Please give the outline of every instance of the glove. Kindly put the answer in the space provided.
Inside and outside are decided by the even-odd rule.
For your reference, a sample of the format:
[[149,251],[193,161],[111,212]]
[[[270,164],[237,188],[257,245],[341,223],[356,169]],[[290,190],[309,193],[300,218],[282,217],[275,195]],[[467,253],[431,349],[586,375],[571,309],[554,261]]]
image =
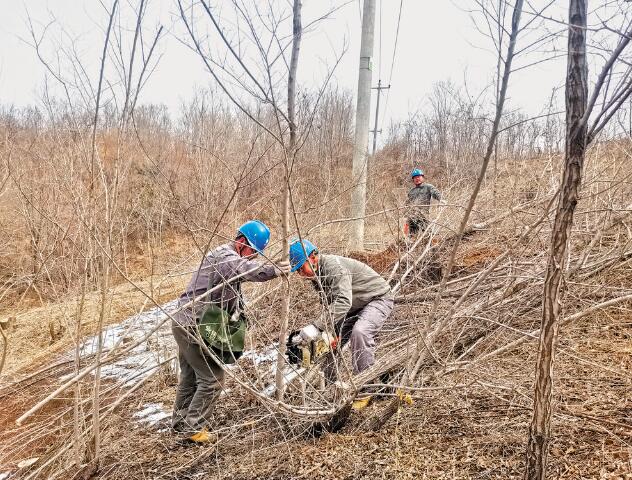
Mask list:
[[294,345],[308,344],[313,341],[317,339],[321,336],[321,330],[314,325],[310,324],[300,330],[297,334],[293,336],[291,340]]
[[277,262],[276,263],[276,267],[282,274],[287,275],[291,272],[291,268],[290,263],[288,260],[281,260]]
[[335,337],[331,340],[330,345],[330,349],[333,351],[335,351],[340,341],[340,337]]

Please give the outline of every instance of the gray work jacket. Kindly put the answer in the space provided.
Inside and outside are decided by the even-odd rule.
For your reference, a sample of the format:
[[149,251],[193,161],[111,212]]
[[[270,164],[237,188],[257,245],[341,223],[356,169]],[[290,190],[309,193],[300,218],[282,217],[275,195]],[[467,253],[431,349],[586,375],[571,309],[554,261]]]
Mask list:
[[320,294],[321,302],[328,307],[328,315],[316,321],[316,326],[325,331],[326,323],[339,321],[349,314],[360,310],[373,300],[379,298],[393,298],[390,287],[384,278],[367,265],[354,259],[335,255],[319,254],[317,277],[313,280],[314,286]]
[[[233,244],[229,243],[220,246],[211,251],[203,260],[199,269],[195,271],[185,291],[179,298],[179,307],[191,301],[196,297],[218,286],[219,288],[181,311],[177,319],[181,325],[195,325],[210,304],[216,305],[232,314],[238,309],[241,298],[241,283],[245,281],[260,282],[271,280],[281,273],[272,264],[262,265],[255,261],[241,257],[235,250]],[[239,278],[231,281],[236,275],[243,275]]]
[[414,214],[419,214],[428,215],[431,199],[441,200],[441,194],[433,185],[425,183],[414,187],[408,192],[408,195],[406,205],[412,206],[411,212]]

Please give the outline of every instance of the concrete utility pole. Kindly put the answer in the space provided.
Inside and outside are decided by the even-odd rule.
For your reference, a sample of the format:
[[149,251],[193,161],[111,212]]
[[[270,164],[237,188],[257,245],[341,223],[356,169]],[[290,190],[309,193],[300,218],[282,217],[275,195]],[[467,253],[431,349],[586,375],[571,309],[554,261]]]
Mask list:
[[381,128],[379,131],[378,128],[379,111],[380,103],[380,99],[381,91],[384,90],[390,89],[390,85],[383,87],[381,85],[381,79],[379,79],[377,87],[373,87],[373,89],[377,90],[376,112],[375,115],[375,124],[374,129],[370,131],[373,135],[373,139],[372,154],[374,156],[376,149],[377,133],[381,133]]
[[370,115],[371,89],[372,76],[371,61],[373,54],[375,11],[375,0],[363,0],[362,31],[360,54],[355,130],[355,139],[352,168],[352,178],[355,185],[352,191],[351,200],[351,217],[355,219],[351,223],[350,247],[354,250],[364,250],[364,222],[366,203],[366,191],[368,160],[368,142]]

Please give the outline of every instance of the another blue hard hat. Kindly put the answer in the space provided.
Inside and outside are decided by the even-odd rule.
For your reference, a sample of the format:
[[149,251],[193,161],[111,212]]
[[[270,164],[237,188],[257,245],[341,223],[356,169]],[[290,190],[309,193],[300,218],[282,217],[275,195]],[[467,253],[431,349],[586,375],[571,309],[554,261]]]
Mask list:
[[424,172],[420,169],[417,168],[413,170],[411,174],[411,178],[413,178],[419,176],[424,176]]
[[263,222],[256,220],[252,220],[245,223],[239,227],[238,232],[242,234],[246,239],[251,247],[259,253],[263,251],[268,244],[270,237],[270,230]]
[[308,240],[303,240],[302,244],[298,239],[290,245],[289,253],[291,268],[291,272],[294,272],[300,268],[301,268],[307,259],[313,252],[317,251],[317,247],[312,243]]

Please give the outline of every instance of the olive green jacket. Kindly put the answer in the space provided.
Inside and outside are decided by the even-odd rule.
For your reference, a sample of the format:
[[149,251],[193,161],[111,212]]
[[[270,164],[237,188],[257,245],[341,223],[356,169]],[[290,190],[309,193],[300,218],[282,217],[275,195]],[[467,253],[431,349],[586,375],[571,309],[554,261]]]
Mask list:
[[384,278],[367,265],[359,261],[349,258],[335,255],[321,254],[318,259],[318,267],[316,277],[313,281],[315,289],[320,292],[321,302],[328,307],[328,315],[316,321],[316,326],[324,330],[328,321],[336,322],[360,310],[373,300],[384,297],[393,298],[390,287]]

